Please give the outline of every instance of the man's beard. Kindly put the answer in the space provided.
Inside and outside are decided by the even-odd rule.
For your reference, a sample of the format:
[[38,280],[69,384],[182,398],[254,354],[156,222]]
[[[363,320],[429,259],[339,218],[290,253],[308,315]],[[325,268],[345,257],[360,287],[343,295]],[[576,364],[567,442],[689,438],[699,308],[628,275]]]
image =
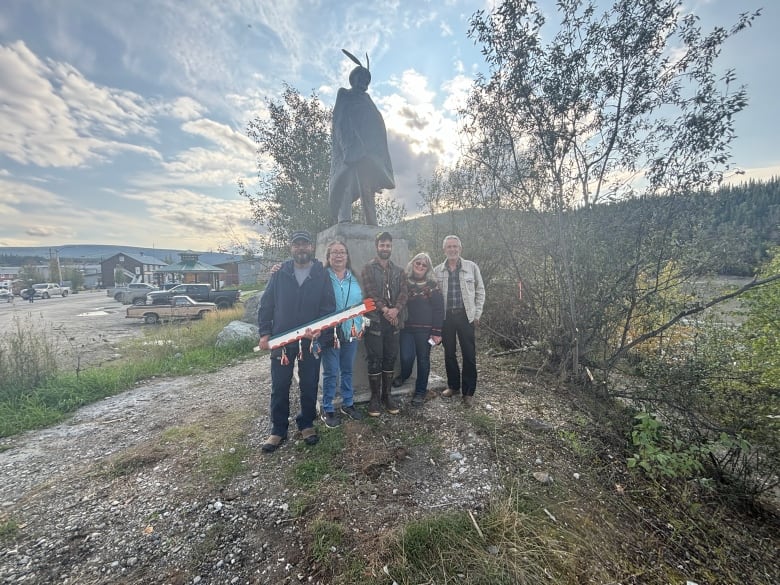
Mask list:
[[294,256],[294,260],[296,264],[300,265],[304,265],[308,264],[311,260],[312,254],[309,252],[297,252]]
[[391,251],[378,251],[378,257],[383,260],[388,260],[391,256]]

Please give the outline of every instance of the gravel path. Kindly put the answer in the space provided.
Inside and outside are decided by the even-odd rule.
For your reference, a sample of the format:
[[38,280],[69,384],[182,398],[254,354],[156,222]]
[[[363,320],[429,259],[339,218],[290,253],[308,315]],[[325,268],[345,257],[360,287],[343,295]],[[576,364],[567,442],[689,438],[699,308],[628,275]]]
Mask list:
[[[267,432],[268,358],[254,358],[211,374],[148,381],[132,390],[81,409],[64,424],[6,439],[0,458],[0,525],[16,527],[0,556],[0,583],[326,583],[321,568],[311,560],[309,524],[314,518],[333,518],[350,529],[355,540],[346,546],[365,546],[401,523],[428,510],[457,505],[479,509],[499,483],[487,441],[477,435],[457,413],[458,405],[436,398],[428,402],[422,412],[412,411],[407,400],[401,415],[342,425],[345,447],[339,469],[347,480],[323,483],[315,500],[290,486],[289,472],[308,452],[295,439],[269,457],[258,450]],[[196,454],[215,446],[194,443],[173,433],[178,429],[200,428],[215,434],[228,433],[230,421],[235,419],[243,446],[249,446],[243,471],[223,485],[203,478]]]

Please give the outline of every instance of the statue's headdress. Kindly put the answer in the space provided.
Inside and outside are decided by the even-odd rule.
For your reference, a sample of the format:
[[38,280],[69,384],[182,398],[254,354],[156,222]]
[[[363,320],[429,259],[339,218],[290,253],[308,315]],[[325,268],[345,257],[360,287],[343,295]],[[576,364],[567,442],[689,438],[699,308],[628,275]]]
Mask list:
[[350,73],[349,78],[350,83],[352,84],[355,75],[360,72],[365,72],[367,75],[370,83],[371,77],[369,67],[369,58],[366,52],[366,63],[365,68],[362,64],[359,59],[352,54],[348,51],[342,48],[342,52],[352,61],[357,64],[357,67],[353,69]]

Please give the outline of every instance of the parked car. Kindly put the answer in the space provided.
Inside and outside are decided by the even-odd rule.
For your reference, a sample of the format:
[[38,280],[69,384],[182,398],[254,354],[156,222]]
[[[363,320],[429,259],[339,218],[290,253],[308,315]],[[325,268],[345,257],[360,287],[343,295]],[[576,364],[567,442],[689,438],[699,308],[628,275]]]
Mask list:
[[170,305],[158,305],[132,306],[127,308],[126,313],[126,318],[134,318],[143,319],[145,323],[152,324],[163,321],[190,319],[199,319],[204,317],[207,313],[217,310],[217,304],[209,302],[197,302],[186,296],[182,295],[178,295],[173,297]]
[[32,286],[35,292],[35,297],[38,298],[47,299],[53,296],[58,296],[67,297],[70,291],[69,287],[62,287],[56,283],[39,283]]
[[6,302],[10,303],[14,300],[14,296],[12,292],[11,293],[8,289],[2,288],[4,289],[0,289],[0,302]]
[[[107,295],[124,304],[145,304],[146,300],[146,296],[149,292],[156,291],[157,287],[147,283],[141,282],[131,283],[125,286],[121,286],[107,289]],[[140,298],[144,302],[135,302]]]
[[213,290],[209,284],[182,284],[165,291],[155,291],[148,294],[147,299],[147,303],[156,304],[169,304],[174,296],[179,295],[185,295],[196,301],[209,302],[215,303],[219,309],[225,309],[232,306],[240,300],[240,290]]

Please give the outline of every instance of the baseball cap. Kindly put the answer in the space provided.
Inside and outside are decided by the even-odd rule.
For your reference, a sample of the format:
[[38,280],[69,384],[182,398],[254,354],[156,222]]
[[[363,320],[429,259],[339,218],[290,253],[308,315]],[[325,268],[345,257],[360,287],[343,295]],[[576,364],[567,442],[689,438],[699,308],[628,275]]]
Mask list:
[[292,243],[298,240],[304,240],[310,243],[313,241],[311,235],[308,231],[303,230],[299,230],[292,233],[289,242]]

